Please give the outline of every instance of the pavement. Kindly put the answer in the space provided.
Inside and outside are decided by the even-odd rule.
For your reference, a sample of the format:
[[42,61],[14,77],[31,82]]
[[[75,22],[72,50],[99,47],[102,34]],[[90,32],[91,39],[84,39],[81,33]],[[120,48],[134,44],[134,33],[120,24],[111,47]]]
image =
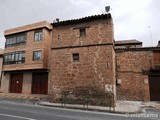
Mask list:
[[31,94],[33,95],[25,94],[11,93],[0,93],[0,101],[5,101],[17,103],[28,104],[33,104],[33,105],[42,100],[44,100],[48,99],[48,95],[35,95]]
[[73,109],[80,109],[84,110],[97,111],[108,112],[113,113],[124,114],[128,113],[126,114],[131,114],[146,113],[145,109],[150,108],[157,108],[158,110],[158,106],[160,109],[160,102],[150,102],[134,101],[116,101],[116,107],[114,108],[105,107],[101,106],[96,106],[88,105],[88,109],[85,105],[85,109],[83,105],[67,104],[65,104],[65,106],[60,103],[51,103],[47,101],[39,101],[38,104],[43,106],[56,107],[61,107]]
[[1,98],[2,97],[9,98],[18,98],[22,99],[20,98],[29,99],[33,99],[40,100],[45,98],[49,96],[48,95],[36,94],[31,94],[33,95],[27,94],[23,94],[19,93],[21,94],[15,93],[0,93]]
[[153,108],[160,109],[160,102],[151,102],[133,101],[116,101],[116,107],[114,108],[106,107],[102,106],[98,106],[88,105],[88,107],[83,105],[73,104],[65,104],[65,106],[60,103],[50,103],[47,95],[25,95],[19,94],[7,93],[0,93],[0,98],[7,98],[3,100],[10,99],[15,99],[16,101],[20,100],[24,100],[25,99],[24,103],[29,103],[31,101],[36,101],[31,103],[37,104],[42,106],[57,107],[73,109],[79,109],[93,111],[98,111],[114,113],[124,114],[128,113],[130,114],[141,113],[145,113],[145,109],[149,108]]

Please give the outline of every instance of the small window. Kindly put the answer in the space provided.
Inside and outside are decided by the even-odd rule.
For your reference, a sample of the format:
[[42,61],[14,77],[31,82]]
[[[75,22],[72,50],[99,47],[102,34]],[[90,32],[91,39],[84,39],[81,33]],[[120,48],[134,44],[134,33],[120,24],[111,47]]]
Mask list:
[[78,29],[80,30],[80,37],[86,36],[86,30],[87,29],[83,28]]
[[79,53],[74,53],[73,55],[72,53],[73,61],[74,62],[78,62],[79,60]]
[[42,39],[42,31],[36,31],[34,36],[34,40],[37,41],[41,41]]
[[33,54],[33,60],[40,60],[41,58],[41,51],[34,51]]

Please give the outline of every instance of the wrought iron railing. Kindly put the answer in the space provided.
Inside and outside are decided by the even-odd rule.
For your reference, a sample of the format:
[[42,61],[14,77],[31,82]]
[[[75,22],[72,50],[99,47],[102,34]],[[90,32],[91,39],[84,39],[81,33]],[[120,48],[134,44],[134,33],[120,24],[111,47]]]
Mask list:
[[105,106],[109,108],[110,111],[112,107],[114,111],[115,104],[114,95],[114,94],[110,92],[100,91],[102,90],[96,90],[92,88],[77,87],[71,90],[66,90],[62,91],[62,96],[61,103],[62,101],[62,106],[65,106],[67,104],[78,104],[83,105],[83,107],[88,109],[88,105],[103,106]]

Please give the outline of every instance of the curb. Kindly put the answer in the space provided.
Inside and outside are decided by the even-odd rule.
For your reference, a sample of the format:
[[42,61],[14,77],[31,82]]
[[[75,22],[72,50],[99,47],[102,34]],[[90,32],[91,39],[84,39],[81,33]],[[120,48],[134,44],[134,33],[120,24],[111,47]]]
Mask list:
[[140,108],[140,109],[134,112],[128,112],[120,111],[106,110],[97,109],[89,108],[84,108],[78,107],[68,106],[56,105],[43,103],[39,101],[37,104],[38,105],[50,107],[54,107],[63,108],[70,109],[83,110],[90,111],[105,112],[109,113],[124,114],[137,114],[144,113],[144,108]]

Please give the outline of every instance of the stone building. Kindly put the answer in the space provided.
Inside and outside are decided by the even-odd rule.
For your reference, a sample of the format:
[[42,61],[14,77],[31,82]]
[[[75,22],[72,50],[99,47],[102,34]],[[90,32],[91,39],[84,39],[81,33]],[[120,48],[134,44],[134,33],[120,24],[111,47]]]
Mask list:
[[160,88],[160,47],[140,47],[127,48],[123,47],[119,48],[119,47],[115,49],[116,55],[115,59],[116,63],[116,70],[117,88],[116,86],[117,98],[119,100],[126,100],[155,101],[159,101],[160,99],[160,94],[159,96]]
[[50,72],[49,87],[50,85],[50,93],[54,95],[54,100],[57,101],[60,99],[62,90],[72,89],[76,87],[93,87],[105,91],[109,86],[111,91],[114,91],[115,81],[115,63],[113,62],[115,58],[114,48],[113,27],[112,18],[110,14],[106,14],[104,15],[92,16],[74,20],[63,21],[51,24],[53,25],[53,35],[51,47]]
[[51,33],[52,27],[48,22],[44,21],[20,27],[7,30],[4,31],[4,33],[6,40],[4,52],[4,58],[2,70],[2,76],[1,91],[5,93],[13,93],[34,94],[48,94],[48,71],[49,64],[48,64],[50,48],[51,37]]

